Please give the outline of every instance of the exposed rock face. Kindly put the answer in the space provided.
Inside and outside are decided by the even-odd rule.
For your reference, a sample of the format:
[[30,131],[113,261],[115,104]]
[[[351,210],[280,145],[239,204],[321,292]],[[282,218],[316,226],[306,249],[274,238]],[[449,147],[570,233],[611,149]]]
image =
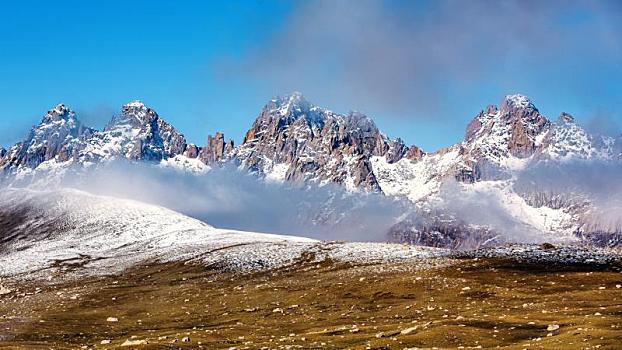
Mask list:
[[461,182],[471,182],[489,180],[507,179],[511,172],[525,168],[531,163],[544,159],[562,160],[577,159],[612,159],[616,157],[614,139],[590,134],[574,123],[574,118],[565,112],[553,123],[543,116],[529,99],[521,95],[508,95],[503,100],[500,108],[489,106],[475,117],[467,126],[464,140],[460,145],[460,158],[456,161],[452,171],[454,177]]
[[422,159],[425,154],[423,150],[418,147],[414,145],[413,145],[409,147],[404,156],[406,158],[413,161],[417,161]]
[[[619,141],[615,138],[592,135],[575,123],[571,115],[564,113],[553,123],[543,116],[529,99],[520,95],[509,95],[504,98],[500,107],[489,106],[478,114],[467,126],[464,139],[461,143],[432,153],[424,154],[418,162],[412,162],[402,159],[392,165],[380,158],[373,158],[373,170],[382,191],[388,195],[404,197],[425,207],[436,199],[443,198],[440,187],[457,179],[460,190],[481,192],[482,196],[500,200],[501,210],[510,218],[530,229],[534,227],[541,232],[572,235],[604,245],[618,244],[611,232],[620,232],[618,228],[586,225],[583,217],[591,208],[589,198],[570,194],[567,188],[560,191],[552,191],[551,186],[540,186],[538,182],[516,183],[515,175],[546,161],[552,164],[560,164],[571,160],[592,161],[620,161]],[[487,240],[490,232],[457,220],[439,221],[421,219],[417,221],[406,220],[394,226],[390,233],[391,238],[399,241],[437,245],[451,245],[469,240],[475,243],[481,238]],[[601,235],[588,233],[605,232]]]
[[501,105],[500,114],[501,121],[506,123],[509,128],[509,134],[508,147],[509,153],[515,157],[521,158],[525,158],[533,155],[536,150],[536,137],[549,127],[549,122],[525,96],[519,95],[512,95],[506,97]]
[[218,162],[227,159],[233,151],[234,146],[233,139],[225,142],[224,133],[217,132],[214,136],[210,135],[208,136],[207,145],[201,149],[199,155],[199,159],[206,164],[210,164]]
[[575,159],[588,160],[592,159],[599,160],[620,160],[619,154],[616,150],[616,138],[591,134],[575,123],[574,119],[569,113],[562,113],[546,132],[539,147],[537,159],[548,159],[565,161]]
[[[410,151],[400,139],[390,140],[380,133],[374,122],[367,116],[357,113],[342,115],[312,105],[297,92],[289,96],[275,99],[267,104],[246,134],[242,145],[235,150],[235,157],[242,167],[261,174],[272,180],[286,180],[300,182],[331,183],[341,184],[351,189],[360,188],[370,191],[380,191],[369,158],[375,156],[385,157],[390,164],[401,159]],[[416,157],[421,150],[415,150],[411,156]]]
[[508,95],[503,100],[500,108],[489,106],[475,117],[467,126],[464,140],[461,145],[461,154],[463,158],[463,165],[459,165],[455,170],[455,178],[460,181],[469,182],[492,179],[498,179],[507,177],[505,170],[506,160],[512,158],[525,159],[535,154],[538,148],[539,136],[544,134],[550,126],[549,122],[538,110],[529,99],[521,95]]

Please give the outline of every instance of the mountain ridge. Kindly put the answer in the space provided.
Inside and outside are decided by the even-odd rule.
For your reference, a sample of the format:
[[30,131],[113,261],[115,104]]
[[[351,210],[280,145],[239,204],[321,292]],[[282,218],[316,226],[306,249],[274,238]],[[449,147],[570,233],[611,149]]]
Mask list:
[[[111,154],[133,160],[161,161],[180,155],[192,159],[197,158],[207,165],[227,160],[239,155],[241,163],[253,169],[259,166],[258,162],[248,159],[249,148],[266,141],[266,136],[254,137],[265,132],[271,127],[278,133],[290,128],[306,128],[303,133],[313,132],[312,138],[330,137],[329,142],[346,142],[351,148],[348,153],[363,153],[367,156],[386,156],[389,163],[395,163],[403,158],[418,161],[425,155],[442,155],[456,148],[460,148],[460,153],[475,153],[475,157],[493,153],[524,159],[539,151],[554,151],[556,156],[576,156],[583,152],[582,157],[597,156],[610,159],[622,156],[621,136],[617,138],[591,135],[579,126],[570,114],[562,112],[556,121],[552,121],[541,115],[531,100],[521,94],[507,95],[502,101],[500,107],[491,105],[484,109],[467,124],[463,141],[432,152],[425,152],[416,145],[407,146],[401,138],[390,139],[379,130],[372,118],[359,112],[340,114],[311,104],[298,92],[270,100],[248,130],[239,146],[235,147],[233,140],[226,140],[221,131],[208,136],[204,147],[187,142],[184,135],[163,119],[154,110],[137,99],[122,106],[121,113],[115,114],[101,131],[83,125],[74,112],[62,103],[49,110],[23,141],[0,151],[0,169],[9,169],[19,165],[35,168],[44,161],[56,158],[62,162],[74,155],[69,148],[70,144],[83,142],[96,134],[97,143],[115,143],[114,136],[131,136],[128,145],[114,145],[123,149],[123,154]],[[511,128],[505,141],[509,143],[508,150],[490,149],[490,143],[475,139],[480,132],[479,138],[504,135],[495,134],[507,130],[494,130],[502,122]],[[585,144],[572,150],[555,148],[555,141],[579,134]],[[351,131],[342,129],[349,126],[360,133],[361,140],[368,136],[378,138],[354,145]],[[30,149],[32,155],[43,152],[42,157],[23,160],[30,147],[37,145],[37,141],[45,141],[44,149]],[[76,155],[88,161],[98,161],[87,156],[86,152]],[[58,134],[57,138],[45,133],[45,129],[52,129]],[[326,125],[326,121],[330,124],[327,129],[328,135],[318,135]],[[548,131],[557,125],[557,133],[542,134],[542,130]],[[288,143],[281,139],[279,147]],[[274,138],[283,137],[272,132]],[[106,158],[106,154],[96,154],[102,158]],[[134,132],[143,135],[126,135]],[[572,131],[563,130],[563,125]],[[463,174],[466,181],[469,175]],[[92,141],[90,146],[97,147]],[[76,140],[66,140],[70,137]]]
[[[568,236],[586,235],[580,229],[589,226],[584,220],[593,209],[591,200],[581,207],[555,204],[553,198],[538,196],[533,186],[516,190],[516,177],[526,169],[549,163],[564,164],[573,161],[590,161],[620,163],[622,159],[622,139],[591,134],[576,123],[571,115],[563,112],[554,122],[542,115],[533,102],[522,94],[506,95],[498,106],[491,105],[481,111],[467,124],[463,141],[428,154],[415,145],[408,146],[399,138],[391,139],[381,132],[370,116],[355,112],[341,114],[313,105],[298,92],[270,100],[258,115],[238,147],[219,132],[208,136],[206,146],[198,146],[187,142],[183,134],[139,100],[125,104],[102,131],[83,126],[72,111],[61,103],[44,115],[40,124],[33,127],[25,140],[0,153],[0,168],[6,177],[25,178],[64,172],[73,166],[89,169],[110,161],[121,159],[136,162],[143,162],[199,173],[231,163],[269,182],[291,182],[309,185],[337,184],[352,192],[378,192],[389,196],[408,199],[417,209],[418,220],[404,219],[390,235],[411,243],[447,245],[448,240],[462,240],[464,235],[455,234],[456,229],[483,233],[482,239],[489,241],[500,228],[484,228],[464,220],[459,214],[449,214],[447,184],[458,183],[452,191],[463,191],[467,197],[474,193],[482,193],[495,199],[512,220],[516,220],[531,230]],[[432,220],[419,220],[428,215]]]

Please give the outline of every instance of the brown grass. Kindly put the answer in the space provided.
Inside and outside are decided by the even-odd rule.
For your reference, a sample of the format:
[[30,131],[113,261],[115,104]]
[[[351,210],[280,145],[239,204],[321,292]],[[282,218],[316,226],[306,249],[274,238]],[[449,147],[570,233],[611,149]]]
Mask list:
[[[123,348],[160,349],[220,348],[253,349],[301,348],[306,349],[335,348],[372,349],[500,347],[510,349],[583,349],[587,348],[622,349],[622,290],[615,286],[622,283],[622,275],[619,271],[519,266],[506,262],[466,259],[453,261],[449,266],[418,271],[395,266],[391,269],[374,266],[351,266],[328,261],[321,264],[302,262],[285,269],[249,275],[223,273],[181,263],[138,267],[116,277],[103,277],[52,285],[22,284],[16,293],[0,298],[0,348],[32,349],[117,348],[127,339],[146,340],[150,344]],[[559,330],[547,331],[548,325],[559,325]],[[119,322],[106,322],[107,317],[117,317]],[[110,345],[99,344],[104,339],[112,340]]]

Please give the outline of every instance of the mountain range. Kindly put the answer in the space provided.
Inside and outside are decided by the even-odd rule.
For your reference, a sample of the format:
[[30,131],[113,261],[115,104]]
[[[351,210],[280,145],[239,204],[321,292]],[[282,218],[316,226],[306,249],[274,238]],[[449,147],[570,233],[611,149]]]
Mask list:
[[[61,103],[45,113],[40,124],[33,127],[24,140],[5,150],[0,147],[0,171],[5,182],[18,183],[56,179],[71,169],[92,169],[116,160],[146,163],[201,174],[230,163],[269,182],[289,182],[313,186],[338,185],[353,193],[376,192],[412,203],[413,213],[405,214],[387,233],[391,240],[425,245],[459,247],[467,243],[483,244],[508,240],[508,236],[501,233],[509,222],[522,231],[553,238],[558,237],[585,240],[599,245],[612,246],[621,244],[621,219],[603,221],[596,213],[604,209],[597,204],[599,199],[586,192],[547,187],[535,176],[524,176],[538,167],[563,167],[569,164],[622,164],[622,136],[614,137],[592,134],[576,123],[571,115],[563,113],[553,121],[544,116],[528,98],[519,94],[505,96],[499,106],[490,105],[476,115],[466,127],[464,139],[460,143],[429,153],[414,145],[406,145],[401,138],[391,139],[381,132],[370,117],[356,112],[341,114],[311,104],[299,92],[268,101],[237,147],[220,132],[209,136],[204,147],[188,143],[183,134],[139,100],[125,104],[101,131],[83,125],[73,111]],[[489,218],[495,214],[488,209],[491,201],[507,221],[495,222]]]

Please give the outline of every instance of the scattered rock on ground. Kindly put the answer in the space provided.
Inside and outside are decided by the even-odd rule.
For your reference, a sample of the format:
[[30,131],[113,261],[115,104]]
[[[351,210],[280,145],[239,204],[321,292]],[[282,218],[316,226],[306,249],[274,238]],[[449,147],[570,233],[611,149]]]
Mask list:
[[127,346],[146,345],[149,343],[145,340],[132,340],[128,339],[128,340],[121,344],[122,347]]
[[12,292],[11,290],[1,285],[0,286],[0,295],[4,295],[9,294]]
[[419,327],[416,326],[412,327],[405,329],[400,332],[402,335],[406,335],[411,333],[415,331],[415,330]]

